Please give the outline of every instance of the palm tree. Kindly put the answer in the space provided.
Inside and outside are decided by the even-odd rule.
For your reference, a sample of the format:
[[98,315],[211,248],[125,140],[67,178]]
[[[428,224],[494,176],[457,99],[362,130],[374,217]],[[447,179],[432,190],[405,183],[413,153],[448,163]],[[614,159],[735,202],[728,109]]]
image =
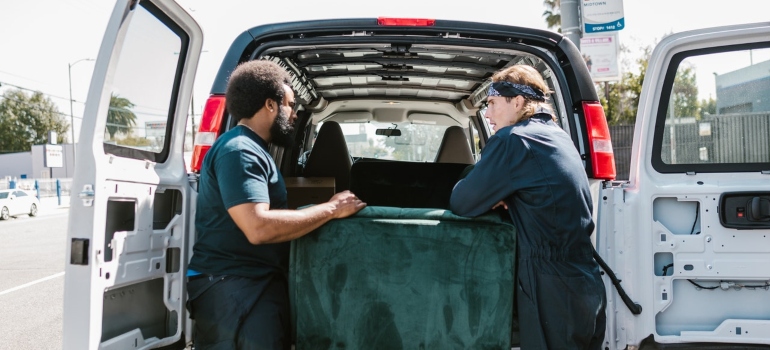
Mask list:
[[106,127],[112,141],[114,138],[115,134],[120,134],[129,135],[132,127],[136,125],[136,120],[137,118],[134,112],[129,110],[135,106],[135,104],[125,98],[113,93],[110,98],[110,101]]
[[561,33],[561,25],[560,4],[560,0],[544,0],[544,4],[548,9],[542,14],[545,18],[546,23],[549,29],[557,28],[557,32]]

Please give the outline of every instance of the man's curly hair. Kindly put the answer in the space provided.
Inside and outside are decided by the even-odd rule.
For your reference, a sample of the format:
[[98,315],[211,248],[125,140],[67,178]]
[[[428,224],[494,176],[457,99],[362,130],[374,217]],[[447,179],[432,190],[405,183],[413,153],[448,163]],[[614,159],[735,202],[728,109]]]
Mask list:
[[274,62],[262,60],[256,60],[240,64],[230,76],[226,91],[226,106],[229,113],[237,120],[251,117],[264,106],[267,99],[274,99],[280,106],[283,102],[284,92],[283,83],[291,87],[291,79],[289,75],[284,69]]

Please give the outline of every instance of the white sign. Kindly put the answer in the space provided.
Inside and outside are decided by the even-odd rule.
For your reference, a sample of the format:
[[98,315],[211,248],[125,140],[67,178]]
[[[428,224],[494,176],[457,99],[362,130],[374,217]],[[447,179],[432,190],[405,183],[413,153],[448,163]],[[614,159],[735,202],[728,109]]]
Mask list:
[[153,122],[145,122],[145,137],[152,137],[161,138],[165,137],[166,133],[166,121],[157,121]]
[[581,11],[585,34],[601,32],[622,30],[625,25],[624,21],[623,0],[581,0]]
[[44,147],[44,166],[50,168],[59,168],[63,167],[63,147],[60,145],[45,144]]
[[618,61],[618,52],[619,48],[617,32],[612,32],[599,34],[585,35],[580,42],[580,48],[590,74],[594,82],[607,81],[615,81],[620,80],[620,71]]

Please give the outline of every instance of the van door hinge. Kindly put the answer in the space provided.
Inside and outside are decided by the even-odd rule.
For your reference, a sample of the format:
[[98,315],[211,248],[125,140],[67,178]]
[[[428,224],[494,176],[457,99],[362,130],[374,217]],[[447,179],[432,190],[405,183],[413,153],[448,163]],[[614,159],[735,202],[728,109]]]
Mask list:
[[446,32],[448,33],[442,33],[439,35],[443,38],[462,38],[460,34],[458,33],[450,33]]
[[93,187],[93,185],[87,184],[88,185],[84,185],[83,189],[79,194],[79,198],[83,201],[83,205],[87,207],[93,206],[93,202],[95,194]]
[[354,31],[348,36],[370,36],[374,33],[371,32],[363,31]]

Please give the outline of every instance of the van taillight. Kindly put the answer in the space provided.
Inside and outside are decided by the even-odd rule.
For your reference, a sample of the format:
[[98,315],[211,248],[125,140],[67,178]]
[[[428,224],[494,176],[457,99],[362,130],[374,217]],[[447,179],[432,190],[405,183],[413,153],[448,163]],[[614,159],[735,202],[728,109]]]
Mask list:
[[219,135],[225,108],[225,96],[221,95],[211,95],[207,101],[202,116],[199,131],[195,137],[193,154],[191,161],[191,170],[194,172],[199,172],[201,168],[203,161],[205,155]]
[[599,102],[583,102],[583,109],[585,116],[592,167],[594,178],[606,180],[614,180],[616,176],[616,170],[613,151],[609,129],[602,106]]
[[435,19],[430,19],[408,18],[394,18],[378,17],[378,25],[383,26],[435,26]]

